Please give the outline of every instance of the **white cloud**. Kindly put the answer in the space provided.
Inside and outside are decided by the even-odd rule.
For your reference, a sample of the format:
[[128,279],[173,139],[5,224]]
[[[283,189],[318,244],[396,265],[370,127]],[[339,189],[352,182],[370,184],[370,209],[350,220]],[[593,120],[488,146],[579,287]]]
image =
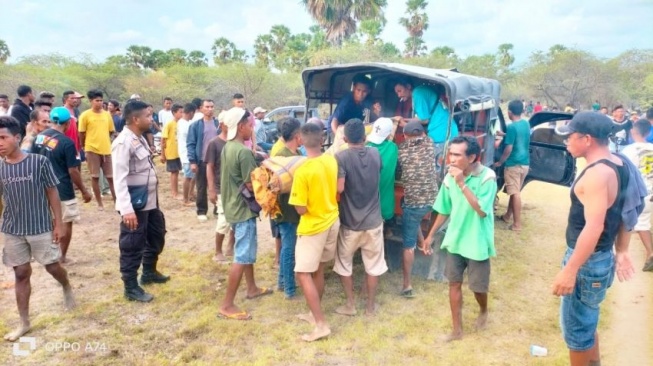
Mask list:
[[132,42],[138,40],[142,38],[142,33],[131,29],[120,32],[108,33],[106,40],[112,42]]

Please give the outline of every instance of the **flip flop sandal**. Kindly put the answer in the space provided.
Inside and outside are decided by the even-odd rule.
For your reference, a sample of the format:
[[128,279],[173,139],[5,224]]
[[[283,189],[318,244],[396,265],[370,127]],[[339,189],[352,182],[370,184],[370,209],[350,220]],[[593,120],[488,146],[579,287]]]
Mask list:
[[415,296],[414,292],[413,294],[413,289],[411,288],[412,289],[407,289],[402,291],[399,295],[405,298],[414,298]]
[[247,320],[251,320],[252,318],[251,314],[246,313],[248,312],[243,311],[241,312],[232,314],[228,314],[218,313],[217,317],[221,319],[230,320],[241,320],[239,321]]
[[264,287],[263,287],[259,290],[261,290],[259,293],[253,296],[246,296],[246,300],[250,300],[262,297],[267,295],[271,295],[273,293],[273,289]]

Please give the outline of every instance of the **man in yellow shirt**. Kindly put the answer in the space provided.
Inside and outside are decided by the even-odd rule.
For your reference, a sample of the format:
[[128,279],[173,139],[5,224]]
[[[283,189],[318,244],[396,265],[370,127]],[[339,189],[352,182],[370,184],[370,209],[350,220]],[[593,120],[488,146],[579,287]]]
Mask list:
[[90,90],[87,95],[91,105],[91,109],[84,111],[79,117],[78,129],[80,138],[81,145],[84,149],[89,170],[91,175],[93,192],[100,210],[103,210],[103,206],[99,183],[100,171],[101,169],[108,182],[114,203],[116,198],[114,189],[111,153],[111,136],[115,131],[112,115],[103,109],[103,93],[98,90]]
[[182,197],[178,195],[178,176],[180,171],[182,170],[182,166],[178,150],[177,135],[177,121],[182,118],[183,112],[183,106],[179,104],[174,104],[171,109],[173,119],[165,124],[162,134],[162,147],[161,162],[166,164],[166,171],[171,173],[171,190],[173,198],[176,200],[182,199]]
[[297,229],[297,240],[295,252],[296,259],[295,272],[310,310],[310,314],[302,314],[298,317],[316,326],[311,333],[301,336],[304,341],[311,342],[328,336],[331,332],[321,308],[321,299],[324,292],[324,265],[335,258],[336,244],[340,225],[337,198],[337,183],[338,167],[336,159],[330,155],[322,155],[321,148],[323,140],[322,129],[314,124],[304,124],[301,129],[301,137],[307,152],[307,161],[296,170],[290,195],[289,204],[294,206],[301,217]]

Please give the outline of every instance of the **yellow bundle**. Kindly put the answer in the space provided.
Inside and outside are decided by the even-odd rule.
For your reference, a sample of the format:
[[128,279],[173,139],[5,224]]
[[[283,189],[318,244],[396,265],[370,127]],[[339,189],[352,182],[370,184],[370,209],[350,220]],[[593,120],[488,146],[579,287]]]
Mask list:
[[280,156],[276,156],[267,159],[262,162],[260,167],[256,168],[251,174],[253,188],[256,200],[259,204],[266,215],[274,218],[280,214],[280,210],[277,198],[279,193],[290,193],[292,186],[294,171],[306,161],[306,157],[302,156],[284,157]]

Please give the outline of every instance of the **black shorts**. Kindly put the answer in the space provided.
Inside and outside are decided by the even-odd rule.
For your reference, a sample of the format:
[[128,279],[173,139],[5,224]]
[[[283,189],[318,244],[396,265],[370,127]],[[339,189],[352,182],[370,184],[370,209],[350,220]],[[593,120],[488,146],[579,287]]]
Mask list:
[[491,268],[489,259],[482,261],[477,261],[466,258],[457,254],[448,253],[447,256],[445,271],[445,275],[450,283],[462,283],[465,269],[468,269],[468,275],[469,289],[476,293],[487,293],[489,290],[489,283]]
[[182,170],[182,166],[181,162],[179,158],[176,159],[166,160],[166,171],[169,172],[178,172]]
[[270,220],[270,224],[271,234],[273,238],[281,238],[280,230],[278,224],[275,220],[271,219]]

